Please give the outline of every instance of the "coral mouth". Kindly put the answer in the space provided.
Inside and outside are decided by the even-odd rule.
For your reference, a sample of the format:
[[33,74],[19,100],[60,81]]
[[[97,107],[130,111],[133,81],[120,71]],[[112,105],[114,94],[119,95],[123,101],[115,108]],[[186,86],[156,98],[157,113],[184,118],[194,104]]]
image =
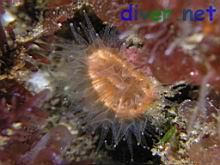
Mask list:
[[119,55],[115,52],[110,49],[102,48],[92,52],[87,61],[88,69],[88,74],[91,80],[93,88],[97,94],[99,98],[98,100],[102,102],[108,109],[114,112],[117,117],[125,119],[135,118],[139,116],[149,109],[157,98],[157,95],[155,91],[155,85],[153,81],[147,77],[141,72],[137,70],[130,64]]

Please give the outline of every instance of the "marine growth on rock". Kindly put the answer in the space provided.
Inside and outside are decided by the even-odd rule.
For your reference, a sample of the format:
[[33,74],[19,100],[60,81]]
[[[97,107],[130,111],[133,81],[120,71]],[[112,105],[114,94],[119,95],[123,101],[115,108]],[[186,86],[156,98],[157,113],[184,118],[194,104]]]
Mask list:
[[[219,48],[220,42],[219,1],[205,0],[186,1],[170,0],[147,0],[143,1],[135,0],[43,0],[1,0],[0,5],[0,165],[55,165],[136,163],[134,164],[197,165],[218,165],[220,153],[219,139],[220,79],[220,67]],[[190,12],[194,20],[185,21],[183,13]],[[160,11],[166,11],[167,16],[159,19]],[[209,12],[210,7],[214,9],[213,13]]]

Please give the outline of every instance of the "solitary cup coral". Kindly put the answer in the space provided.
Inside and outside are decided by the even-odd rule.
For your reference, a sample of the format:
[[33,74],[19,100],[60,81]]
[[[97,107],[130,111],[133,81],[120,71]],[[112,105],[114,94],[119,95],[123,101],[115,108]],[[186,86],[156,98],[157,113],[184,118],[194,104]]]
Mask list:
[[[62,42],[66,44],[61,44],[62,50],[55,51],[55,54],[60,54],[66,58],[56,72],[57,80],[59,80],[61,84],[65,84],[65,92],[70,95],[71,100],[74,104],[73,111],[80,120],[86,123],[86,127],[89,132],[93,133],[97,130],[101,130],[100,145],[104,143],[109,143],[105,139],[109,132],[112,134],[112,141],[111,146],[116,147],[119,142],[123,139],[127,140],[129,148],[132,155],[132,147],[133,137],[135,137],[137,144],[146,147],[145,134],[147,132],[151,132],[146,128],[159,127],[158,123],[163,123],[163,116],[161,104],[164,100],[162,94],[163,89],[157,81],[157,80],[152,77],[147,76],[141,71],[131,64],[128,61],[120,49],[123,45],[117,38],[114,28],[107,25],[102,35],[97,34],[87,15],[85,14],[86,25],[81,24],[81,27],[75,28],[73,23],[70,24],[71,29],[76,42],[73,43],[68,41]],[[79,33],[79,28],[86,34],[86,37],[82,37]]]

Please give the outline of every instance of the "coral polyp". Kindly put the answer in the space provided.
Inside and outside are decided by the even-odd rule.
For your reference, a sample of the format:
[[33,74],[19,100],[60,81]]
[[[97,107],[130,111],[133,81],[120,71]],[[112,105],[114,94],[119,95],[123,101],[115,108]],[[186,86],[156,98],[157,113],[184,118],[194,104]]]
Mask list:
[[[110,133],[112,137],[110,141],[112,148],[116,147],[122,139],[126,139],[128,143],[129,148],[132,154],[132,142],[145,148],[148,146],[145,137],[147,132],[149,133],[157,127],[160,127],[166,120],[164,116],[163,109],[165,99],[163,95],[164,89],[156,79],[147,75],[142,71],[129,62],[126,55],[123,50],[125,49],[123,42],[118,39],[113,27],[106,26],[104,32],[100,34],[96,33],[87,15],[85,15],[86,21],[86,25],[81,24],[81,27],[74,26],[73,22],[70,24],[74,37],[78,44],[61,39],[62,42],[57,45],[63,49],[56,50],[54,55],[61,54],[66,58],[59,68],[55,71],[58,84],[62,84],[65,90],[61,91],[69,95],[70,99],[73,104],[73,113],[75,113],[81,123],[86,123],[86,128],[90,133],[101,132],[100,141],[100,147],[104,142],[110,144],[106,138]],[[81,34],[85,34],[84,38]]]

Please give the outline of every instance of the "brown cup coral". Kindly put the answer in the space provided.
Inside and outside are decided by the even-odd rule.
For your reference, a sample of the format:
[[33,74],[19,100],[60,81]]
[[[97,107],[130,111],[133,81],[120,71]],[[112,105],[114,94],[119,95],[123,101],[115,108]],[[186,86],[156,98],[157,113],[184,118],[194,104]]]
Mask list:
[[[162,111],[162,107],[165,100],[163,95],[164,89],[155,78],[148,76],[138,69],[126,59],[126,55],[120,49],[123,45],[118,39],[113,27],[106,26],[102,36],[97,34],[86,13],[84,14],[86,25],[82,24],[76,29],[72,22],[70,25],[71,29],[77,44],[66,40],[61,44],[56,45],[62,48],[62,50],[55,51],[53,55],[60,54],[66,58],[55,73],[57,82],[65,86],[64,91],[61,91],[69,95],[73,103],[78,106],[73,107],[73,112],[79,118],[85,122],[87,130],[91,133],[93,133],[97,130],[101,129],[100,146],[104,141],[107,145],[106,137],[111,129],[112,139],[111,147],[115,148],[122,139],[126,139],[132,156],[132,137],[135,137],[137,145],[141,145],[146,148],[145,134],[148,127],[157,127],[165,122],[164,115]],[[82,37],[79,31],[80,27],[86,37]],[[79,111],[77,111],[77,107],[79,107]]]

